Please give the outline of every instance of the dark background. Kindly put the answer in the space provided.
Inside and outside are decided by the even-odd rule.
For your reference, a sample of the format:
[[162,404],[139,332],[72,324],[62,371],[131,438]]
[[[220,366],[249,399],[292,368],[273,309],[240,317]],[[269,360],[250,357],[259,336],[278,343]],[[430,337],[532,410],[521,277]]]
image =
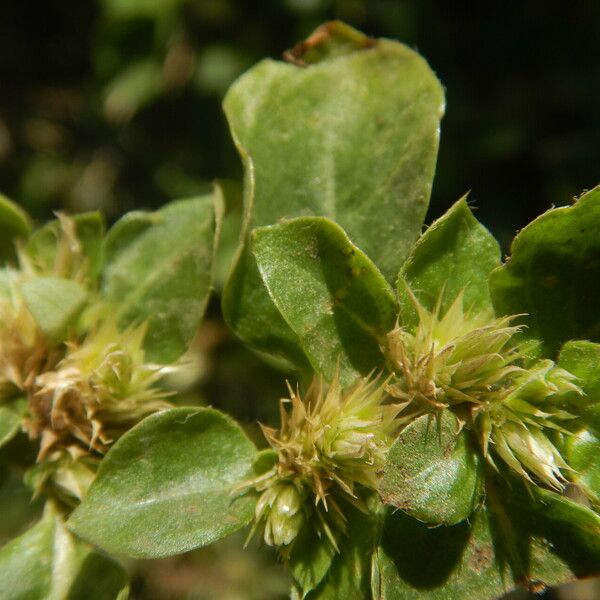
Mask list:
[[239,178],[241,169],[229,137],[219,102],[234,77],[265,56],[277,57],[326,19],[340,18],[374,36],[394,37],[421,51],[446,86],[448,103],[429,218],[438,216],[468,189],[480,219],[500,238],[505,249],[514,232],[550,206],[563,204],[599,182],[597,149],[600,141],[600,2],[468,2],[324,0],[55,0],[51,2],[23,1],[0,3],[0,190],[43,220],[59,207],[74,211],[102,208],[111,220],[131,208],[159,206],[167,200],[204,191],[214,177]]
[[[110,221],[132,208],[155,208],[171,199],[205,192],[214,178],[241,178],[241,169],[219,104],[232,80],[264,56],[278,57],[325,20],[340,18],[373,36],[396,38],[422,52],[447,89],[447,106],[429,219],[439,216],[467,190],[480,218],[499,238],[506,252],[513,233],[552,205],[562,205],[599,182],[600,112],[600,1],[453,2],[373,0],[56,0],[5,0],[0,3],[0,191],[19,203],[40,222],[51,217],[54,210],[103,210]],[[157,563],[141,563],[134,591],[138,599],[218,598],[224,600],[285,597],[287,584],[271,553],[242,552],[242,538],[223,541],[203,551]],[[276,412],[276,398],[284,389],[283,378],[234,340],[220,321],[215,299],[199,337],[198,352],[204,371],[199,393],[205,401],[225,409],[247,424],[258,418],[269,422]],[[559,598],[592,598],[597,591],[588,596],[569,593]]]

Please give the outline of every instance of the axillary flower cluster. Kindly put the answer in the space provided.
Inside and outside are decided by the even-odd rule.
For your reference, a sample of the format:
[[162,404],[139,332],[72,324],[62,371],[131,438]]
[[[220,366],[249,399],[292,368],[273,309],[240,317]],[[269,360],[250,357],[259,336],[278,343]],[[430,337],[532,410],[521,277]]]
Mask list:
[[558,449],[561,434],[568,434],[567,424],[572,415],[560,408],[560,399],[567,393],[581,393],[574,376],[549,360],[532,361],[529,357],[531,346],[516,341],[520,326],[511,325],[515,317],[494,317],[464,310],[462,292],[456,298],[445,313],[441,315],[441,298],[433,311],[426,309],[412,293],[412,302],[419,318],[416,327],[397,327],[387,335],[387,357],[395,378],[387,390],[402,405],[401,422],[406,423],[424,414],[439,415],[442,410],[453,410],[462,426],[474,431],[484,456],[496,467],[496,458],[501,459],[511,470],[532,483],[540,483],[561,491],[566,480],[565,473],[569,468]]
[[56,252],[52,265],[38,264],[19,248],[19,269],[6,267],[0,274],[2,285],[0,292],[0,405],[20,396],[26,400],[21,429],[39,443],[37,463],[28,473],[28,479],[38,494],[42,491],[57,498],[67,505],[75,505],[82,496],[93,479],[99,460],[113,442],[140,420],[151,413],[168,407],[167,394],[156,385],[169,368],[146,363],[142,346],[144,325],[120,332],[113,318],[103,318],[92,301],[88,315],[82,310],[81,326],[72,325],[65,339],[59,342],[51,339],[41,330],[20,293],[21,286],[33,277],[61,277],[82,284],[93,300],[95,291],[88,277],[88,266],[72,220],[61,214],[57,231]]
[[277,454],[274,467],[246,485],[260,493],[255,512],[255,525],[251,534],[259,527],[263,527],[265,543],[279,547],[283,551],[289,550],[303,527],[311,527],[320,538],[338,551],[339,536],[346,530],[345,503],[365,512],[364,492],[377,489],[379,473],[396,427],[395,417],[398,409],[381,401],[385,398],[385,383],[373,378],[359,379],[352,387],[344,390],[336,376],[328,387],[319,379],[314,380],[303,398],[290,388],[290,397],[281,401],[281,426],[279,430],[263,427],[264,433],[270,445]]

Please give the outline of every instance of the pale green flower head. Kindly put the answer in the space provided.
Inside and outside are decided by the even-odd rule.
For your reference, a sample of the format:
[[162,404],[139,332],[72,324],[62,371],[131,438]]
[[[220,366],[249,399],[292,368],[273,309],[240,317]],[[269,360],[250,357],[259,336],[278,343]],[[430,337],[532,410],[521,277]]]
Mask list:
[[77,443],[91,452],[103,454],[114,440],[147,415],[170,406],[166,399],[169,394],[157,386],[158,381],[174,368],[145,363],[143,347],[144,327],[133,328],[120,333],[114,321],[109,320],[87,335],[81,344],[72,343],[68,345],[66,354],[54,370],[46,372],[37,377],[35,393],[29,398],[30,415],[24,426],[32,438],[41,438],[40,459],[56,446],[66,447]]
[[581,393],[574,376],[549,360],[539,360],[530,365],[526,355],[528,348],[518,342],[516,336],[520,328],[511,324],[515,317],[495,317],[464,310],[461,292],[444,315],[440,314],[440,301],[432,312],[428,310],[411,294],[419,321],[414,329],[398,327],[387,335],[386,357],[395,377],[388,387],[389,393],[400,402],[402,412],[399,419],[403,425],[423,414],[439,415],[442,410],[452,410],[463,426],[476,432],[484,455],[496,467],[493,456],[501,459],[513,472],[533,483],[539,483],[559,490],[563,488],[568,467],[553,439],[569,433],[564,424],[573,416],[557,407],[559,396],[571,392]]
[[345,530],[343,500],[366,511],[360,495],[360,489],[376,490],[387,449],[397,426],[395,419],[397,408],[385,403],[385,384],[374,378],[361,378],[350,388],[343,390],[336,376],[330,385],[326,385],[319,379],[315,379],[303,397],[290,388],[290,397],[281,401],[281,425],[279,430],[263,427],[266,438],[277,455],[276,464],[269,472],[247,484],[261,493],[257,504],[255,528],[260,525],[264,527],[264,539],[267,544],[282,547],[290,547],[303,526],[315,527],[318,535],[324,538],[336,548],[339,534]]

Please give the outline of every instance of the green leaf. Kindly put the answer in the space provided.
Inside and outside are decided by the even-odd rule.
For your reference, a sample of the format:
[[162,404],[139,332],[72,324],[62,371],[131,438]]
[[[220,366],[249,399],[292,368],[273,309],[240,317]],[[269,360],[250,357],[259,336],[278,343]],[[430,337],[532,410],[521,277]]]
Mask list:
[[325,539],[318,536],[315,530],[305,527],[301,531],[293,546],[288,562],[290,572],[301,593],[303,599],[309,592],[317,587],[327,574],[336,554],[334,547]]
[[30,226],[29,219],[26,213],[16,204],[0,193],[0,262],[12,261],[16,258],[15,241],[20,238],[26,239],[30,231]]
[[539,580],[551,585],[570,579],[571,573],[562,560],[551,553],[548,542],[541,538],[528,536],[526,531],[522,532],[525,553],[528,559],[527,572],[522,579],[512,571],[495,532],[498,526],[493,515],[483,508],[477,512],[471,521],[448,527],[431,528],[400,512],[390,513],[384,525],[382,540],[375,559],[374,580],[374,589],[379,590],[377,598],[383,600],[494,600],[517,585]]
[[250,477],[256,450],[240,428],[233,420],[216,410],[205,408],[177,408],[150,416],[132,429],[117,442],[102,461],[97,477],[83,501],[70,518],[69,526],[77,534],[111,553],[125,554],[137,558],[154,558],[178,554],[208,544],[237,530],[252,520],[255,499],[250,496],[235,497],[235,487]]
[[566,458],[569,465],[573,470],[569,477],[585,494],[596,506],[600,507],[600,439],[589,431],[583,430],[568,439],[566,445]]
[[564,342],[574,339],[600,340],[600,243],[600,186],[578,198],[574,206],[558,208],[548,211],[522,230],[513,241],[510,260],[493,272],[490,281],[494,305],[499,314],[528,314],[521,320],[527,326],[526,335],[542,340],[544,353],[552,358]]
[[[103,259],[102,244],[105,228],[104,218],[100,212],[88,212],[68,217],[73,221],[76,236],[81,246],[81,251],[87,262],[87,274],[92,280],[98,277],[102,268]],[[33,260],[40,274],[70,278],[72,273],[57,272],[57,265],[60,260],[58,253],[58,241],[61,229],[59,220],[53,220],[34,232],[29,238],[26,249],[29,255]]]
[[126,327],[134,323],[147,322],[147,330],[144,343],[149,360],[162,363],[175,361],[186,351],[202,320],[211,289],[214,248],[220,213],[219,203],[214,195],[174,202],[146,218],[139,213],[116,224],[107,237],[107,254],[111,260],[105,266],[103,288],[106,299],[114,306],[120,326]]
[[571,393],[564,399],[567,410],[581,417],[585,423],[595,431],[596,435],[600,436],[600,344],[584,341],[572,341],[565,343],[561,350],[558,362],[559,366],[569,371],[578,378],[576,382],[583,392],[583,395]]
[[431,524],[452,525],[464,520],[475,510],[482,498],[482,468],[481,461],[465,430],[459,433],[458,419],[449,411],[443,411],[438,424],[430,415],[421,416],[404,428],[388,452],[380,487],[380,495],[385,503],[399,508],[416,519]]
[[0,448],[6,444],[17,434],[20,429],[21,422],[26,410],[26,402],[23,398],[19,398],[0,405]]
[[383,508],[377,497],[373,496],[368,501],[369,512],[365,514],[354,509],[344,510],[347,517],[347,535],[342,538],[340,544],[340,552],[336,554],[327,575],[318,587],[306,596],[308,600],[339,600],[340,598],[358,600],[363,599],[367,600],[371,598],[371,558],[376,548],[383,514]]
[[74,322],[86,303],[87,297],[86,289],[74,281],[55,277],[35,277],[24,282],[21,287],[21,291],[24,301],[40,329],[51,339],[55,341],[63,341],[67,335],[69,330],[73,328]]
[[256,229],[251,236],[251,247],[264,283],[273,302],[295,335],[315,370],[331,379],[338,368],[342,382],[349,383],[357,377],[383,365],[380,343],[388,331],[393,328],[396,315],[396,304],[390,287],[372,262],[352,243],[338,225],[323,217],[309,217],[291,220],[277,225]]
[[492,312],[492,308],[488,280],[491,271],[500,265],[500,249],[498,243],[488,230],[477,221],[463,198],[457,202],[440,218],[433,223],[418,240],[407,260],[401,268],[398,280],[398,295],[400,303],[402,321],[404,325],[417,324],[417,315],[406,288],[408,285],[422,304],[431,311],[435,309],[441,296],[441,314],[445,313],[460,292],[464,292],[464,307],[479,312]]
[[268,355],[276,357],[292,370],[310,371],[309,362],[301,348],[299,338],[286,322],[274,304],[263,282],[254,257],[248,246],[244,246],[224,289],[222,300],[222,309],[225,320],[231,329],[246,343],[255,349]]
[[224,106],[233,137],[245,165],[247,226],[252,227],[272,224],[283,218],[312,215],[325,216],[339,223],[354,242],[376,263],[390,282],[419,234],[427,208],[433,178],[444,99],[442,87],[423,58],[406,46],[390,40],[373,40],[340,23],[329,23],[322,27],[289,55],[295,64],[264,60],[238,79],[227,94]]
[[126,582],[125,574],[121,567],[109,559],[95,552],[88,546],[75,539],[65,528],[60,516],[48,506],[40,522],[21,536],[13,540],[0,549],[0,597],[12,600],[73,600],[85,598],[91,600],[105,600],[115,598]]

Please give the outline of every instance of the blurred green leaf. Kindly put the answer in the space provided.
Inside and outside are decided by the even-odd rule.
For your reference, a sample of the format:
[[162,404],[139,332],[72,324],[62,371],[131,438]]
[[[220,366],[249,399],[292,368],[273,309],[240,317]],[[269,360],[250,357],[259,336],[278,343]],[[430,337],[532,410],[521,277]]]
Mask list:
[[394,277],[421,229],[430,196],[438,145],[439,124],[444,108],[443,92],[439,82],[423,58],[406,46],[389,40],[374,40],[336,21],[325,25],[292,52],[295,64],[264,60],[238,79],[227,94],[224,105],[234,140],[244,162],[246,171],[246,208],[249,226],[269,225],[282,218],[311,215],[328,217],[342,225],[352,241],[374,260],[389,281]]
[[255,229],[251,237],[250,248],[256,260],[262,279],[272,301],[294,334],[315,370],[331,379],[338,368],[342,381],[349,383],[358,376],[383,366],[383,357],[380,350],[380,341],[394,325],[396,313],[395,301],[390,287],[375,266],[348,238],[338,225],[323,217],[308,217],[291,220],[277,225]]
[[600,187],[596,187],[580,197],[573,206],[553,209],[540,216],[517,235],[512,244],[510,260],[493,272],[490,280],[494,305],[499,314],[526,314],[521,320],[527,327],[525,334],[542,340],[544,353],[553,358],[563,343],[573,339],[586,339],[592,341],[600,341],[600,322],[598,310],[600,301]]
[[214,195],[173,202],[146,218],[140,212],[115,224],[107,236],[107,261],[103,275],[103,290],[106,300],[115,307],[117,318],[121,327],[143,322],[148,323],[144,345],[150,361],[173,362],[186,351],[202,320],[211,289],[214,252],[220,219],[220,208]]
[[74,281],[55,277],[37,277],[26,280],[21,286],[21,291],[24,301],[40,329],[51,339],[58,342],[63,341],[74,327],[76,319],[82,310],[87,300],[87,292],[83,287]]
[[449,411],[444,411],[437,422],[434,417],[423,415],[411,423],[401,432],[388,453],[380,486],[380,493],[384,502],[402,510],[413,517],[430,524],[452,525],[467,519],[482,500],[483,484],[481,459],[471,445],[466,430],[459,432],[459,420]]
[[17,434],[20,429],[21,422],[26,409],[26,402],[24,398],[18,398],[0,405],[0,447],[4,446]]
[[0,261],[4,262],[16,259],[15,242],[18,239],[26,239],[30,231],[29,216],[16,204],[0,193]]
[[441,315],[445,313],[460,292],[464,292],[464,307],[479,312],[491,312],[492,308],[488,280],[490,272],[500,264],[500,248],[493,236],[475,219],[464,198],[457,202],[439,219],[434,222],[419,239],[401,269],[398,280],[398,292],[403,326],[418,323],[415,309],[406,288],[407,284],[419,300],[428,310],[434,311],[441,297]]
[[113,447],[102,461],[97,477],[83,501],[70,518],[69,527],[77,534],[109,552],[140,558],[154,558],[178,554],[208,544],[237,530],[252,520],[255,500],[249,496],[236,497],[234,488],[251,476],[256,449],[233,420],[216,410],[205,408],[177,408],[150,416],[124,435]]
[[105,600],[116,597],[126,583],[126,576],[121,567],[109,559],[95,552],[88,546],[77,540],[66,530],[60,516],[51,508],[47,507],[42,520],[23,535],[13,540],[0,549],[0,597],[12,600],[40,600],[57,599],[73,600],[85,598],[91,600]]
[[600,439],[586,429],[569,438],[566,443],[566,458],[569,465],[573,470],[569,475],[569,479],[573,481],[597,507],[600,507]]
[[[81,252],[87,263],[87,275],[94,280],[100,273],[103,261],[102,244],[105,228],[104,218],[100,212],[87,212],[68,217],[73,221],[75,234],[81,246]],[[74,273],[56,273],[56,266],[60,261],[58,242],[61,232],[61,225],[59,220],[55,219],[37,230],[30,236],[27,245],[27,252],[34,262],[40,273],[58,275],[62,277],[70,277]]]
[[600,437],[600,344],[584,341],[571,341],[564,344],[559,355],[558,365],[567,370],[577,377],[576,384],[583,390],[583,395],[570,393],[562,400],[567,404],[566,408],[572,413],[582,417],[588,427],[591,427]]

